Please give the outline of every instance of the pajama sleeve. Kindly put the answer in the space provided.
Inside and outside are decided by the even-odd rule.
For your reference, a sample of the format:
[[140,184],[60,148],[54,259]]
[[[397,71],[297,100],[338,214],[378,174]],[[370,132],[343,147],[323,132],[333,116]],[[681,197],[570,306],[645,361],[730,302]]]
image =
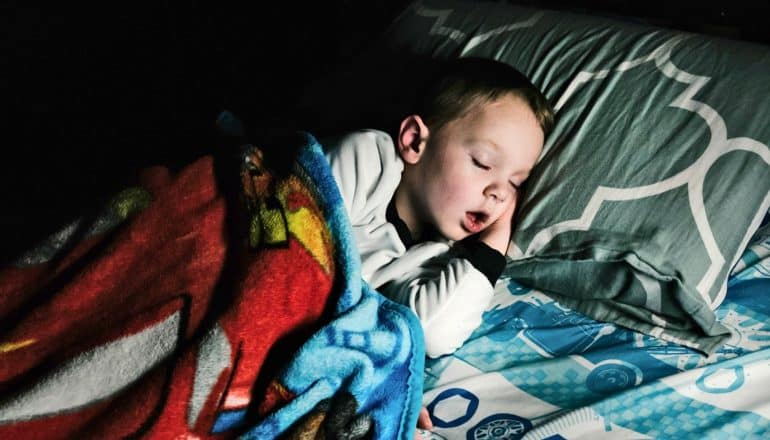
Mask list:
[[483,313],[490,303],[494,290],[494,283],[502,270],[505,260],[502,255],[491,249],[488,251],[497,253],[493,262],[486,263],[496,267],[490,271],[495,272],[494,281],[472,263],[464,246],[457,245],[450,247],[447,243],[427,242],[412,247],[404,255],[380,270],[379,277],[389,280],[379,288],[384,294],[397,302],[407,305],[420,319],[425,337],[426,353],[429,357],[437,357],[451,353],[458,349],[481,323]]

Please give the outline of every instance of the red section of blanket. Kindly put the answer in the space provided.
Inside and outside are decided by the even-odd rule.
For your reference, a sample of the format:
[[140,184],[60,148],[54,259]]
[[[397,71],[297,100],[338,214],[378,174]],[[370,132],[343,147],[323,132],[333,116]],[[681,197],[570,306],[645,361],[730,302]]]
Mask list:
[[[78,243],[63,257],[29,267],[8,267],[0,271],[0,438],[117,438],[137,434],[151,438],[209,438],[218,412],[258,405],[276,366],[319,326],[332,289],[333,259],[329,246],[313,247],[297,237],[298,229],[318,227],[319,222],[294,222],[284,243],[247,250],[247,237],[228,229],[227,215],[234,215],[216,182],[212,158],[202,158],[172,178],[165,169],[155,168],[145,173],[142,186],[152,194],[152,204],[113,231],[92,236]],[[299,197],[290,190],[281,201],[287,209],[286,198],[317,220],[320,212],[306,192]],[[321,231],[304,231],[304,235],[321,236]],[[228,437],[236,432],[230,431],[219,436]]]

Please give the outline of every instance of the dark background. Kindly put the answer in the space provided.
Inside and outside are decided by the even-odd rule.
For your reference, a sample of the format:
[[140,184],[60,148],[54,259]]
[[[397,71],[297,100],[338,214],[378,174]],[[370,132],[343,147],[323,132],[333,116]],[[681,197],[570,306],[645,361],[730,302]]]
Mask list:
[[85,206],[92,206],[133,180],[136,169],[152,164],[162,164],[177,168],[214,148],[215,117],[227,108],[252,124],[273,128],[294,125],[292,106],[305,83],[324,74],[341,60],[350,58],[386,27],[407,2],[391,1],[343,2],[339,1],[265,5],[262,1],[247,9],[237,9],[214,2],[190,2],[186,8],[160,1],[152,6],[120,8],[110,3],[88,8],[65,3],[40,6],[21,2],[10,10],[8,47],[2,51],[9,54],[9,69],[5,71],[7,124],[2,143],[4,156],[0,163],[0,248],[7,259],[76,217]]
[[[256,129],[300,128],[311,115],[297,113],[295,104],[307,83],[334,72],[336,66],[357,56],[395,17],[409,1],[348,1],[254,4],[246,10],[218,3],[188,2],[186,8],[159,1],[150,6],[105,3],[89,7],[21,2],[8,8],[7,68],[1,70],[7,126],[4,134],[0,175],[0,241],[3,257],[12,256],[77,215],[84,206],[94,204],[132,180],[136,169],[151,164],[163,164],[177,168],[214,148],[214,121],[221,110],[230,109]],[[515,3],[612,16],[622,16],[641,22],[770,44],[766,21],[770,8],[767,1],[732,0],[721,6],[706,6],[704,2],[610,0],[583,2],[548,0],[522,0]]]

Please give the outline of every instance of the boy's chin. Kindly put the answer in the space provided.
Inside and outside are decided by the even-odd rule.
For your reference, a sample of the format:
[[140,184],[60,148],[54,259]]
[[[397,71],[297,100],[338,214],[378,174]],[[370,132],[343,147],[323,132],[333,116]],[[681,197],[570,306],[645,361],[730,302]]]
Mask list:
[[456,229],[445,231],[447,230],[443,230],[439,231],[443,237],[449,240],[454,241],[460,241],[465,239],[475,234],[462,228],[456,228]]

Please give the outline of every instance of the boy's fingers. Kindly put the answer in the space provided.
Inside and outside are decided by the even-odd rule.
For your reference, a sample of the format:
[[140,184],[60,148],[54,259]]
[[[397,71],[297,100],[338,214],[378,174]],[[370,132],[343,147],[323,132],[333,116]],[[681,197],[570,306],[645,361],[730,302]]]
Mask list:
[[426,408],[422,406],[420,413],[418,417],[417,427],[423,429],[429,430],[433,429],[433,425],[428,412]]

